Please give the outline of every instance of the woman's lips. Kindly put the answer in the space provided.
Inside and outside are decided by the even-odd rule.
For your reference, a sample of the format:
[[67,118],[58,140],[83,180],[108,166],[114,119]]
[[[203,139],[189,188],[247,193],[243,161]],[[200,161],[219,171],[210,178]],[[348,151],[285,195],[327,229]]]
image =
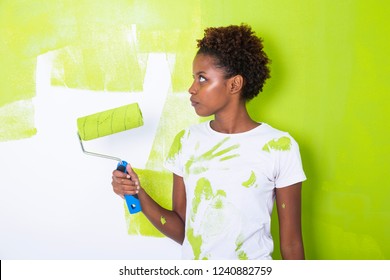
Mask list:
[[192,106],[196,106],[198,103],[198,102],[191,100],[190,101]]

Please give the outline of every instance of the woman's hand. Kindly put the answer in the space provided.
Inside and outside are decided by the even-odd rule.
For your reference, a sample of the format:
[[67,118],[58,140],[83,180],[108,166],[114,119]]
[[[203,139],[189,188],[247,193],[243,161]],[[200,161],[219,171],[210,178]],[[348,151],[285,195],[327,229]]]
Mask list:
[[114,192],[123,198],[126,195],[133,195],[138,194],[138,198],[141,204],[143,213],[156,228],[164,234],[180,244],[182,244],[184,239],[186,202],[185,188],[183,178],[176,175],[174,175],[172,201],[172,211],[161,206],[149,196],[145,190],[141,186],[138,175],[134,171],[129,164],[126,166],[127,174],[118,170],[114,170],[112,173],[112,184]]
[[123,172],[118,170],[114,170],[112,173],[112,181],[113,191],[118,195],[124,198],[125,195],[133,195],[138,194],[138,193],[140,189],[140,184],[138,176],[131,167],[129,163],[126,167],[127,173],[127,174]]

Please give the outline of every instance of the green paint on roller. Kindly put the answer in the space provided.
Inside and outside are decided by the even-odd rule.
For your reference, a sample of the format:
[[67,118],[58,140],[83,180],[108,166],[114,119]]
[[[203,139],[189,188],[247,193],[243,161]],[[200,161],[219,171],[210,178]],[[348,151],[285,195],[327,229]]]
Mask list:
[[77,120],[78,131],[82,140],[89,140],[104,136],[105,136],[124,131],[130,129],[138,127],[143,125],[143,121],[142,114],[138,105],[138,103],[134,103],[120,107],[97,113],[87,116],[79,118]]

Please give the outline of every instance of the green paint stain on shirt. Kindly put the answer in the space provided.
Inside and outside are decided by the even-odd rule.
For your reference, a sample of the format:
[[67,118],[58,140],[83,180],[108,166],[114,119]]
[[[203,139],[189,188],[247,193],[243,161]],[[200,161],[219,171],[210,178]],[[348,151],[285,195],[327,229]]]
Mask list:
[[[188,230],[186,231],[188,240],[192,248],[194,253],[195,259],[199,259],[201,252],[201,247],[203,240],[201,235],[194,235],[193,229],[191,225],[195,220],[198,210],[200,203],[204,201],[210,201],[213,208],[219,210],[224,208],[224,202],[223,198],[226,198],[226,192],[223,190],[217,190],[214,194],[210,181],[206,178],[200,178],[197,182],[194,192],[194,197],[192,201],[192,207],[190,215],[191,218],[188,222]],[[207,259],[207,257],[203,257],[202,259]]]
[[192,220],[194,220],[199,205],[203,198],[204,199],[209,200],[213,197],[213,193],[210,182],[205,178],[200,178],[197,183],[196,188],[195,186],[194,197],[192,203]]
[[[214,160],[219,161],[224,161],[229,160],[236,157],[239,157],[239,154],[228,154],[231,152],[239,148],[238,144],[230,146],[221,150],[220,148],[222,147],[224,143],[228,141],[231,137],[227,137],[218,143],[210,150],[198,156],[193,156],[186,162],[185,166],[187,174],[199,174],[205,172],[209,169],[210,162]],[[196,149],[200,146],[197,144]]]
[[241,260],[248,260],[248,258],[247,254],[243,251],[239,251],[238,254],[238,258]]
[[285,137],[282,137],[277,140],[272,140],[267,143],[263,148],[263,151],[270,152],[271,149],[277,151],[289,151],[291,148],[291,140],[289,137],[283,136]]
[[200,235],[194,235],[193,228],[189,227],[187,230],[187,238],[192,247],[194,255],[194,259],[197,260],[199,260],[201,252],[202,240],[202,236]]
[[251,171],[251,173],[250,178],[246,181],[242,183],[242,187],[243,186],[247,188],[253,187],[255,185],[256,181],[256,176],[254,172],[255,171]]
[[241,250],[241,248],[243,244],[244,240],[243,242],[243,239],[241,235],[239,236],[238,237],[236,241],[236,248],[235,250],[237,254],[238,258],[238,259],[243,260],[248,260],[248,257],[246,253],[244,252],[246,251]]
[[172,159],[181,151],[182,147],[181,141],[185,133],[185,130],[182,130],[182,131],[178,133],[174,139],[174,140],[171,147],[167,157],[168,159]]
[[219,199],[215,201],[214,208],[218,209],[222,209],[223,207],[223,201],[220,199]]
[[226,192],[222,190],[219,190],[215,193],[217,194],[213,197],[215,197],[215,201],[214,205],[213,205],[215,209],[223,209],[224,207],[224,202],[223,197],[226,198]]

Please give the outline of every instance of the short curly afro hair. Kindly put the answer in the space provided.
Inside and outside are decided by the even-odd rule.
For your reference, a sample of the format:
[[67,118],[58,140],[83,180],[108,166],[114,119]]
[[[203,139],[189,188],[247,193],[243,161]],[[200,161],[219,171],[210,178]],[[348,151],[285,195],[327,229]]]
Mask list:
[[247,101],[251,100],[261,92],[266,81],[270,76],[270,72],[269,65],[271,61],[263,50],[262,38],[256,36],[249,25],[243,24],[239,25],[232,25],[224,27],[214,27],[206,28],[202,39],[197,40],[198,54],[209,55],[215,59],[216,67],[224,69],[227,79],[236,75],[240,75],[244,78],[244,82],[242,94],[242,98]]

